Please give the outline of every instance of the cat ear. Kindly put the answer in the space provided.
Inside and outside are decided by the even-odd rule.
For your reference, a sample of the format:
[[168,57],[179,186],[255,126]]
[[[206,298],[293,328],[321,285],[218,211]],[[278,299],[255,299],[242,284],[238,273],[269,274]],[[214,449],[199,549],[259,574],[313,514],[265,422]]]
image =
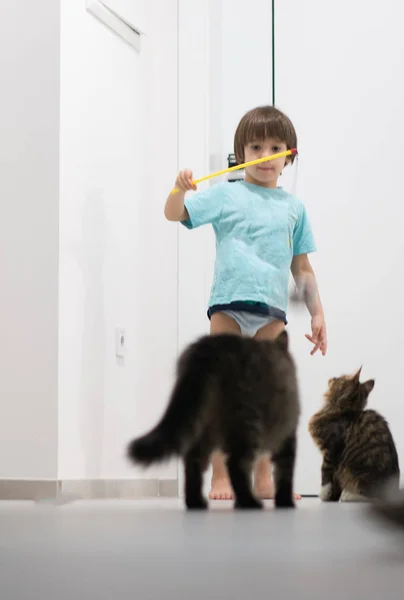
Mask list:
[[362,384],[361,385],[361,386],[365,391],[368,396],[373,389],[375,384],[375,380],[373,379],[371,379]]
[[353,379],[357,381],[358,383],[360,378],[360,377],[363,366],[364,365],[362,365],[354,376]]
[[282,350],[287,351],[288,349],[288,335],[285,329],[276,339],[276,343]]

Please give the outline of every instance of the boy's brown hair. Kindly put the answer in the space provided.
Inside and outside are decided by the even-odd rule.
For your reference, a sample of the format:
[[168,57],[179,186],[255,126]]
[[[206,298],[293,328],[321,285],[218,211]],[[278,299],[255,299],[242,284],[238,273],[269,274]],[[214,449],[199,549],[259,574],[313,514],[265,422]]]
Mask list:
[[[237,128],[234,139],[234,151],[238,164],[244,163],[244,149],[246,145],[253,141],[262,141],[269,138],[274,138],[287,144],[287,149],[297,148],[297,139],[296,132],[292,123],[286,115],[276,108],[272,106],[262,106],[253,109],[246,113],[241,120]],[[295,155],[287,157],[288,162],[294,162]]]

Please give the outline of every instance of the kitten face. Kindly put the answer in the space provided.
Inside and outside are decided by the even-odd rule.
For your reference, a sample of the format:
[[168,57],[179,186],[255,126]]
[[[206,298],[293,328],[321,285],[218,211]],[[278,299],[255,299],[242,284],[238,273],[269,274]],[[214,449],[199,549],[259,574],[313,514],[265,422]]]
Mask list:
[[361,368],[354,376],[344,375],[337,378],[331,378],[328,383],[328,390],[325,396],[325,401],[328,406],[342,410],[363,410],[367,403],[367,399],[375,384],[374,380],[369,380],[364,383],[360,383],[360,378]]

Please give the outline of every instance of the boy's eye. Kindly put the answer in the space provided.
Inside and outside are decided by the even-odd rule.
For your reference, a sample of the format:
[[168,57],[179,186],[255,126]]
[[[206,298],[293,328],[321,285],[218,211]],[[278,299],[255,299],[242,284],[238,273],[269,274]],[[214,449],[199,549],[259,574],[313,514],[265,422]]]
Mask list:
[[278,146],[273,146],[272,150],[276,153],[279,153],[281,150],[282,149]]
[[251,146],[252,150],[257,151],[261,150],[260,149],[260,146],[256,144],[254,144]]

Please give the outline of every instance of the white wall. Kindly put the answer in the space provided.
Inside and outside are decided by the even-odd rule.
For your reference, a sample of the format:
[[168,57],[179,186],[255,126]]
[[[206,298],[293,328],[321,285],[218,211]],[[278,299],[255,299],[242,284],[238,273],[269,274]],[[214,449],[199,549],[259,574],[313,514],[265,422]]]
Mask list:
[[404,327],[401,315],[404,302],[404,288],[401,275],[404,246],[402,231],[404,208],[402,200],[402,156],[404,87],[402,77],[404,66],[404,41],[401,28],[404,16],[404,7],[393,0],[387,0],[382,7],[376,0],[353,3],[346,0],[325,3],[318,0],[276,2],[276,103],[289,114],[297,128],[299,140],[298,192],[308,208],[318,244],[318,252],[313,261],[318,277],[326,312],[329,334],[329,352],[327,357],[310,357],[304,335],[310,323],[304,314],[290,315],[290,329],[300,372],[303,406],[297,477],[298,491],[305,493],[317,493],[320,482],[320,458],[307,432],[307,421],[320,405],[328,377],[353,372],[363,363],[363,378],[376,378],[376,386],[370,397],[369,405],[381,411],[390,421],[402,461],[404,460],[403,409],[401,380]]
[[0,4],[0,62],[1,82],[0,105],[0,265],[1,281],[0,304],[0,450],[0,478],[23,478],[27,479],[56,478],[57,471],[58,258],[58,192],[59,148],[59,4],[53,0],[23,1],[3,0]]
[[[61,0],[61,152],[60,223],[59,478],[177,477],[176,463],[144,472],[131,467],[124,458],[125,446],[130,439],[152,425],[166,404],[177,350],[177,231],[165,222],[163,212],[164,203],[177,169],[177,17],[176,0],[154,0],[145,4],[150,12],[145,19],[150,25],[138,54],[84,10],[84,0]],[[126,329],[127,348],[123,366],[116,362],[114,337],[116,326]]]

